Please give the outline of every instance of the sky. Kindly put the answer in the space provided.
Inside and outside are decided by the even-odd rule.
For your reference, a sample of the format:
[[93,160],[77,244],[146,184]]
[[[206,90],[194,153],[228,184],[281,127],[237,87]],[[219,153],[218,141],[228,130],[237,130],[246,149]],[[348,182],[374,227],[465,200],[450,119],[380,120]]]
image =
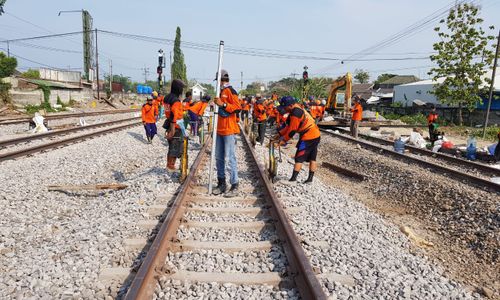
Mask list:
[[[300,1],[296,0],[208,1],[151,0],[139,1],[111,0],[55,0],[47,1],[25,0],[7,0],[4,9],[6,13],[0,17],[0,40],[82,31],[82,19],[80,13],[57,14],[62,10],[88,10],[93,17],[94,29],[174,40],[177,25],[181,28],[183,42],[195,43],[195,49],[181,45],[185,58],[188,78],[207,83],[212,82],[216,72],[218,55],[214,50],[222,39],[225,43],[226,51],[223,57],[223,68],[228,70],[234,86],[239,88],[242,71],[244,86],[254,81],[266,82],[301,73],[306,65],[311,76],[327,76],[334,77],[360,69],[368,71],[372,80],[382,73],[407,74],[427,78],[427,72],[432,63],[427,59],[438,36],[433,30],[446,8],[453,6],[454,0],[331,0]],[[144,68],[149,69],[148,80],[156,80],[157,52],[161,47],[168,55],[174,46],[163,40],[145,41],[118,37],[110,34],[98,33],[99,62],[101,76],[108,74],[111,60],[113,73],[131,77],[134,81],[144,81]],[[82,70],[82,35],[68,37],[33,40],[27,44],[9,43],[10,53],[18,57],[19,69],[38,68],[42,65],[63,69]],[[485,28],[492,25],[500,29],[500,0],[469,0],[481,5]],[[366,55],[353,57],[365,61],[347,61],[350,56],[380,43],[418,22],[429,20],[433,16],[438,16],[424,26],[402,35],[392,43]],[[0,49],[5,51],[7,43],[0,43]],[[253,56],[230,52],[249,53]],[[343,64],[333,59],[345,60]]]

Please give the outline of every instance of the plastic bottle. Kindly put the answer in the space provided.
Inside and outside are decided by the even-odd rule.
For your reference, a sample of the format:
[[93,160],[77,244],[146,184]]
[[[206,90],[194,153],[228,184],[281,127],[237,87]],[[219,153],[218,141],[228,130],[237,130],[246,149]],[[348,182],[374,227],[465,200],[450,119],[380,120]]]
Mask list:
[[404,154],[405,147],[405,143],[403,142],[401,138],[398,138],[394,143],[394,151],[398,152],[399,153]]
[[477,151],[476,143],[476,139],[473,137],[469,137],[467,141],[466,156],[467,159],[470,160],[475,160],[476,158],[476,149]]

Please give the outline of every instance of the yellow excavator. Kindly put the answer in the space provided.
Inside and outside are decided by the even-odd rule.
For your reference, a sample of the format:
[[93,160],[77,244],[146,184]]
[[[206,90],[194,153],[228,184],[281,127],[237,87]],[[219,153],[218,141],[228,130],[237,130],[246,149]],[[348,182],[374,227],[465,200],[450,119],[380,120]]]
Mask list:
[[337,94],[338,90],[345,87],[345,98],[343,106],[344,111],[347,112],[349,111],[351,105],[352,87],[352,76],[350,72],[345,75],[340,77],[333,81],[330,90],[326,105],[326,111],[333,112],[337,110]]

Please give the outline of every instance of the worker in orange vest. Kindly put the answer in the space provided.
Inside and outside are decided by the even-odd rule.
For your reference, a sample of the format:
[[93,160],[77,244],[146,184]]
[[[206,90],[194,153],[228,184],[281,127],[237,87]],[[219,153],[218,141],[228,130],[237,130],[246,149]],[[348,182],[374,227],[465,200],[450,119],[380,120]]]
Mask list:
[[166,137],[169,147],[167,157],[167,172],[175,172],[175,167],[176,159],[182,157],[182,131],[180,127],[177,123],[178,121],[183,119],[184,111],[181,100],[179,98],[182,94],[183,89],[185,85],[182,81],[177,79],[172,81],[171,86],[171,91],[165,99],[165,113],[167,118],[166,123],[167,126]]
[[267,121],[270,126],[273,126],[276,120],[276,115],[275,111],[274,100],[270,99],[267,104],[266,107],[266,109]]
[[266,112],[266,108],[264,104],[265,100],[259,97],[258,97],[254,105],[253,110],[253,124],[252,124],[254,133],[256,130],[258,134],[257,141],[262,145],[264,141],[264,139],[266,128],[266,123],[267,117]]
[[242,109],[241,112],[240,116],[242,121],[244,122],[248,118],[251,105],[251,97],[247,96],[248,97],[243,98],[241,102]]
[[354,104],[350,111],[352,114],[351,119],[350,130],[351,134],[354,138],[358,138],[358,130],[359,124],[362,119],[362,117],[363,109],[361,105],[359,96],[356,95],[353,99]]
[[[238,195],[238,187],[239,181],[238,176],[237,163],[235,151],[236,143],[236,137],[240,132],[237,120],[237,116],[240,112],[241,108],[237,92],[231,85],[229,81],[229,73],[225,70],[221,70],[221,91],[219,97],[214,99],[215,104],[219,106],[218,113],[218,117],[216,143],[215,153],[216,157],[216,163],[218,183],[217,187],[213,190],[213,194],[217,195],[225,193],[223,197],[234,197]],[[225,175],[226,157],[229,161],[230,173],[230,182],[231,186],[230,190],[226,193],[226,182]]]
[[142,122],[144,126],[148,143],[152,143],[153,138],[157,133],[156,121],[158,114],[158,107],[155,105],[153,105],[153,99],[149,97],[148,97],[146,102],[142,107],[141,116],[142,114]]
[[211,98],[209,95],[206,95],[202,97],[201,101],[197,101],[192,103],[192,104],[188,109],[188,113],[190,121],[191,131],[192,135],[197,135],[199,126],[202,125],[202,117]]
[[437,125],[438,115],[436,111],[436,109],[434,105],[433,106],[432,104],[431,109],[427,118],[429,131],[429,138],[432,144],[434,144],[434,143],[438,138],[437,129],[436,131]]
[[310,114],[297,103],[294,98],[290,96],[285,96],[280,101],[280,105],[289,115],[286,126],[280,130],[278,135],[274,138],[278,140],[280,144],[286,144],[295,134],[299,134],[299,140],[297,144],[297,149],[295,157],[295,163],[292,175],[289,181],[295,182],[304,162],[309,162],[309,175],[304,183],[311,183],[313,180],[314,174],[317,168],[316,158],[317,158],[318,147],[320,140],[320,131]]

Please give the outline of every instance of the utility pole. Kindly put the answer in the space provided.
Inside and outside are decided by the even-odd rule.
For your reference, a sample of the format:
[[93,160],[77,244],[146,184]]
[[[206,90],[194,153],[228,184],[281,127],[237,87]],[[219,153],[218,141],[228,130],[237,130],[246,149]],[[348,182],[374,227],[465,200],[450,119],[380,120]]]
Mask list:
[[144,79],[144,81],[145,85],[147,81],[147,77],[149,73],[149,68],[146,68],[146,65],[143,69]]
[[291,73],[290,76],[291,76],[295,79],[297,75],[300,75],[297,73]]
[[489,115],[491,107],[491,103],[493,99],[493,93],[496,74],[497,65],[500,48],[500,31],[499,29],[499,34],[497,38],[497,44],[494,62],[490,87],[489,92],[488,106],[487,107],[484,125],[483,130],[483,140],[485,137],[489,119]]
[[170,51],[170,80],[173,81],[172,65],[172,51]]
[[112,61],[110,58],[109,65],[110,69],[109,74],[110,72],[109,77],[109,82],[110,80],[109,85],[110,93],[112,93],[112,84],[113,80],[112,67]]
[[10,48],[8,40],[7,43],[7,57],[10,57]]
[[98,50],[98,30],[96,27],[95,32],[95,42],[96,60],[96,68],[97,86],[97,96],[98,100],[100,100],[100,96],[99,81],[99,67]]
[[240,87],[240,91],[243,90],[243,73],[241,70],[241,78]]

